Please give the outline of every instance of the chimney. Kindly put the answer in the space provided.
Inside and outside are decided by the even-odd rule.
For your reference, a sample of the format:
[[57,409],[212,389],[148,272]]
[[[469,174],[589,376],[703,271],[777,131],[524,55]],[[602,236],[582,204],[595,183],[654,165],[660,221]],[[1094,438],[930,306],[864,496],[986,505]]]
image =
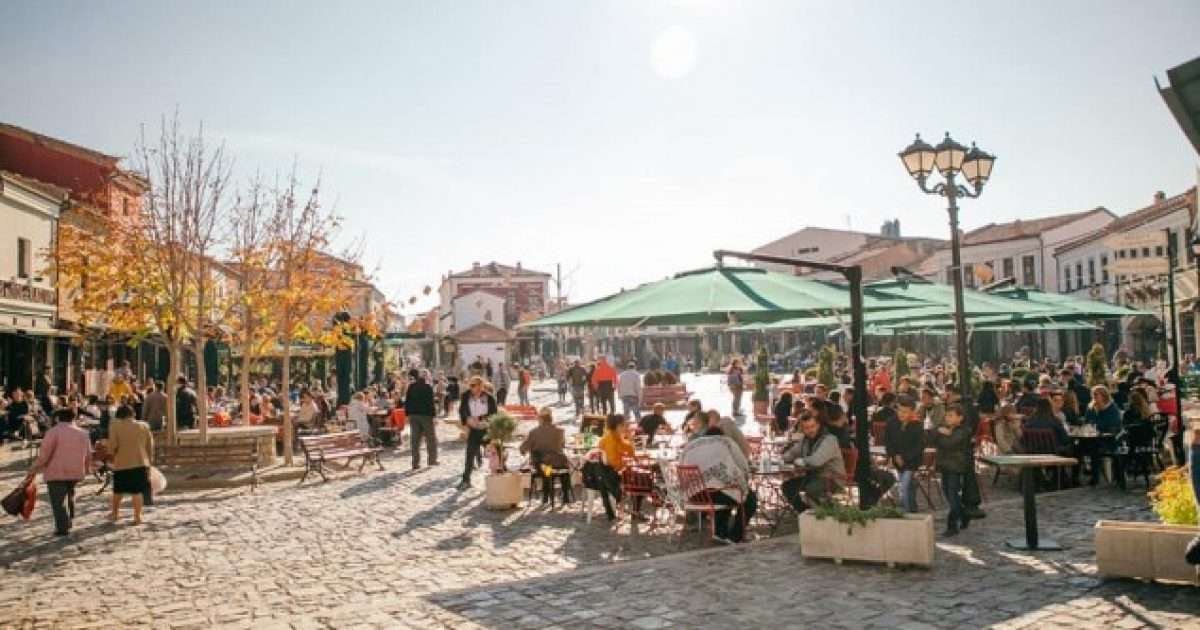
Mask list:
[[516,264],[516,268],[518,271],[522,270],[522,263],[519,261],[517,261]]
[[480,267],[481,266],[479,262],[477,261],[475,262],[473,262],[473,268],[474,270],[478,270]]
[[1153,198],[1155,204],[1160,203],[1165,200],[1166,196],[1164,192],[1160,190],[1155,192]]

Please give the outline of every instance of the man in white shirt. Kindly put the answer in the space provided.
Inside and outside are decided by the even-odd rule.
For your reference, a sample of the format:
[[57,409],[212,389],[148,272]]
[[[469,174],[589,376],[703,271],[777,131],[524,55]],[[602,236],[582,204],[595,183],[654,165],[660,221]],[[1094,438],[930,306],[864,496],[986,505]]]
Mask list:
[[636,364],[632,361],[627,364],[627,369],[618,375],[618,395],[622,402],[624,417],[640,420],[641,416],[640,411],[641,404],[642,386],[641,376],[636,369]]

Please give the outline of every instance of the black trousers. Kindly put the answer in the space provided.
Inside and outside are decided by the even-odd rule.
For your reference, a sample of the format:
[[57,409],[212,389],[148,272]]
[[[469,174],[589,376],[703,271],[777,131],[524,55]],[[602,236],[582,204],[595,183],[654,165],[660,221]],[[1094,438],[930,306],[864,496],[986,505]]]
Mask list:
[[781,492],[795,511],[800,513],[809,508],[801,494],[805,495],[810,503],[814,504],[823,502],[828,499],[828,490],[825,480],[816,474],[806,474],[785,480],[781,485]]
[[506,401],[508,393],[508,387],[501,387],[497,389],[496,396],[497,404],[502,405],[506,404]]
[[722,492],[712,493],[713,504],[733,506],[731,510],[720,510],[715,513],[714,520],[714,527],[716,536],[735,542],[741,542],[744,536],[744,526],[756,514],[757,502],[756,492],[750,491],[746,496],[744,503],[739,507],[737,501],[732,497]]
[[469,483],[477,460],[481,459],[482,455],[482,447],[485,441],[486,432],[481,429],[468,428],[468,432],[464,472],[462,480],[465,483]]
[[603,381],[599,384],[597,393],[600,405],[600,412],[606,415],[610,415],[615,413],[615,391],[612,381]]
[[78,481],[47,481],[48,492],[55,524],[55,532],[59,534],[65,534],[70,531],[75,512],[75,487]]

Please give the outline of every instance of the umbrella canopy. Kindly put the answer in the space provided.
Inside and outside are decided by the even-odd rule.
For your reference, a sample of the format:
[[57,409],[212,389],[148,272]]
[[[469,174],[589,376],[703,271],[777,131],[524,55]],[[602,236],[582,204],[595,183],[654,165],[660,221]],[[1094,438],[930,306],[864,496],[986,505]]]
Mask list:
[[1095,300],[1088,300],[1060,294],[1047,293],[1036,289],[1010,288],[995,291],[993,295],[1018,302],[1024,306],[1020,308],[1052,316],[1065,317],[1077,319],[1113,319],[1123,317],[1151,314],[1147,312]]
[[[847,288],[839,285],[756,268],[717,266],[678,274],[671,278],[643,285],[521,325],[525,327],[576,326],[617,326],[727,324],[825,315],[849,310],[850,296]],[[864,290],[864,311],[893,309],[922,303],[917,299],[868,288]]]
[[[1024,332],[1097,330],[1097,324],[1086,321],[1069,319],[1032,321],[1014,321],[1002,320],[968,322],[968,331],[973,333],[992,332]],[[910,334],[949,335],[954,333],[954,325],[952,320],[946,321],[930,322],[908,322],[886,325],[877,325],[869,327],[866,334],[875,335]]]

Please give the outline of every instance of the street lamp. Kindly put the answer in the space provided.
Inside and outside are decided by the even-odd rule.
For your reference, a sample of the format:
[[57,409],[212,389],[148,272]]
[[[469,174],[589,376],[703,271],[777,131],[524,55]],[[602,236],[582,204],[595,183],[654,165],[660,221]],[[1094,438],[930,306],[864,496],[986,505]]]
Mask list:
[[[913,177],[923,192],[947,198],[951,235],[953,288],[955,305],[956,354],[957,358],[959,390],[967,426],[974,430],[977,424],[974,402],[971,397],[971,375],[965,319],[957,201],[960,197],[978,198],[990,177],[995,157],[972,144],[970,150],[955,141],[946,133],[945,138],[935,147],[930,146],[917,134],[914,142],[902,151],[899,155],[909,175]],[[945,181],[929,187],[928,179],[935,167],[941,174]],[[961,175],[971,188],[956,183],[956,178]],[[968,486],[977,484],[973,474],[969,474]]]

